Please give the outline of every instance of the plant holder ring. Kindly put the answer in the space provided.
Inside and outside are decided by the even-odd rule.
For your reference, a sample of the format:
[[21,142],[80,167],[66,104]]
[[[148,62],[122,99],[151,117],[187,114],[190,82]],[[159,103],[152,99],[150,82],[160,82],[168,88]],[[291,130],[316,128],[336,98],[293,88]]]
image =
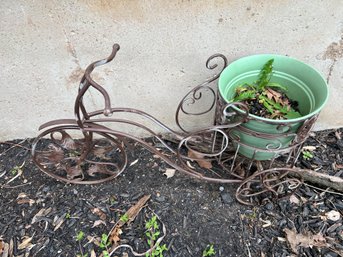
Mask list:
[[[110,98],[106,90],[91,78],[91,74],[95,67],[105,64],[113,60],[119,49],[119,45],[115,44],[111,54],[108,58],[94,62],[88,66],[81,80],[74,106],[75,119],[66,119],[54,120],[43,124],[39,129],[44,131],[34,140],[32,150],[33,162],[46,174],[60,181],[77,184],[94,184],[109,181],[119,176],[128,167],[128,160],[127,149],[132,150],[132,143],[136,143],[158,156],[170,166],[198,180],[224,184],[239,184],[236,196],[241,203],[252,204],[257,195],[262,195],[266,192],[279,192],[284,183],[294,181],[293,177],[288,177],[289,170],[296,169],[294,165],[300,153],[301,147],[314,123],[316,118],[309,119],[295,132],[286,131],[285,135],[294,137],[293,141],[286,148],[278,147],[256,148],[252,150],[257,154],[263,152],[272,153],[273,157],[267,163],[254,158],[249,158],[241,154],[240,148],[245,146],[236,131],[250,120],[247,107],[241,103],[226,103],[222,96],[217,92],[217,82],[227,65],[227,58],[220,54],[212,55],[205,64],[208,69],[217,71],[214,75],[201,84],[195,87],[186,94],[176,109],[175,120],[180,131],[173,130],[148,113],[134,108],[117,108],[111,106]],[[188,131],[182,123],[182,119],[203,115],[214,112],[213,123],[195,131]],[[105,105],[104,109],[88,112],[83,100],[84,95],[91,88],[96,90],[103,96]],[[139,138],[124,131],[112,129],[106,125],[111,124],[126,124],[142,130],[150,134],[150,138]],[[165,131],[165,136],[155,133],[154,129],[130,119],[119,118],[116,114],[126,114],[135,115],[148,120]],[[187,107],[201,103],[202,99],[213,99],[209,106],[206,110],[194,112],[187,111]],[[287,161],[283,163],[284,169],[275,170],[274,161],[279,155],[286,156]],[[249,186],[250,182],[257,183],[263,188],[254,193]],[[254,174],[249,171],[253,166],[258,166],[258,173]],[[256,135],[256,133],[244,128],[247,134]],[[202,163],[210,163],[212,167],[203,167]],[[240,172],[242,165],[246,170],[245,175]],[[241,109],[246,111],[236,111]]]

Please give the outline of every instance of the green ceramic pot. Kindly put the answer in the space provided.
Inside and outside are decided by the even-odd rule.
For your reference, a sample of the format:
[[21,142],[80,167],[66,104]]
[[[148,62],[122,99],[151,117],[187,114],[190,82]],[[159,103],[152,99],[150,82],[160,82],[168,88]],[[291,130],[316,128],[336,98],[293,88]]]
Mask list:
[[[269,54],[249,56],[239,59],[227,66],[221,74],[219,80],[219,93],[226,102],[231,102],[235,94],[236,87],[244,83],[251,83],[257,80],[260,71],[265,63],[270,59],[274,59],[273,68],[273,74],[271,82],[275,82],[287,87],[287,95],[290,99],[298,101],[299,105],[299,109],[302,117],[294,119],[284,120],[276,120],[263,118],[250,114],[249,121],[243,124],[241,128],[236,128],[231,131],[232,135],[240,141],[239,148],[239,153],[249,158],[253,158],[259,160],[267,160],[272,158],[280,152],[277,149],[287,148],[294,138],[294,134],[304,121],[318,114],[328,100],[328,87],[326,82],[319,72],[310,66],[298,60],[285,56]],[[251,131],[257,132],[256,135],[252,135]],[[260,150],[255,151],[256,147]],[[248,129],[251,132],[247,133]]]

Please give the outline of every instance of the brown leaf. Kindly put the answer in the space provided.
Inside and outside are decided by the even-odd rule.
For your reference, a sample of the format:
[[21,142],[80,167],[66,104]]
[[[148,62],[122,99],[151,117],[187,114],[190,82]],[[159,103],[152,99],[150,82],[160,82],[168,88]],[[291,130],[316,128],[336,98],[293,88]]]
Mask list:
[[63,223],[64,223],[65,219],[65,215],[63,215],[60,217],[56,216],[54,220],[52,225],[55,226],[54,228],[54,232],[55,231],[60,228]]
[[30,199],[26,198],[22,199],[23,198],[17,200],[17,204],[24,204],[29,203],[30,207],[31,206],[35,203],[35,200]]
[[72,167],[68,166],[65,169],[67,173],[67,178],[71,180],[78,177],[82,175],[82,170],[80,166],[78,165]]
[[97,146],[99,147],[94,147],[93,152],[94,155],[102,159],[108,160],[112,158],[106,156],[106,153],[112,150],[113,148],[113,146],[108,147],[102,146]]
[[97,215],[101,220],[106,220],[106,215],[103,211],[98,208],[94,208],[91,210],[93,214]]
[[23,241],[18,245],[18,249],[21,250],[26,248],[30,248],[34,245],[32,244],[31,243],[31,242],[33,238],[33,236],[31,237],[24,237]]
[[5,245],[5,241],[4,243],[0,237],[0,253],[1,255],[4,251]]
[[72,150],[76,150],[76,144],[75,142],[68,133],[62,130],[61,132],[60,130],[61,135],[62,133],[61,144],[64,148]]
[[35,200],[29,199],[29,197],[24,193],[19,193],[19,194],[17,198],[17,204],[24,204],[29,203],[30,207],[31,206],[35,203]]
[[115,173],[109,170],[108,169],[106,165],[100,164],[95,164],[97,165],[92,165],[87,171],[88,175],[93,176],[98,173],[103,174],[112,175]]
[[42,217],[48,216],[47,215],[51,212],[52,208],[50,207],[47,209],[43,208],[38,211],[32,219],[31,224],[33,224],[41,220],[39,219]]
[[333,162],[332,166],[335,171],[342,169],[343,169],[343,165],[342,164],[338,164],[335,162]]
[[195,160],[199,165],[200,167],[208,169],[211,169],[212,167],[211,161],[204,159],[204,155],[201,154],[190,149],[188,151],[188,157]]
[[105,224],[107,223],[102,220],[96,220],[93,225],[92,228],[96,227],[100,225],[107,225]]
[[38,162],[41,162],[48,161],[52,163],[59,163],[64,157],[64,153],[62,149],[52,144],[50,144],[48,145],[49,151],[45,152],[42,152],[37,154],[37,158]]
[[266,91],[267,97],[271,100],[273,100],[278,103],[282,103],[282,94],[270,88],[267,88]]
[[0,237],[0,256],[4,257],[8,257],[10,254],[10,248],[9,244],[3,241],[2,240]]
[[112,231],[110,235],[109,240],[112,244],[116,246],[120,241],[120,235],[122,234],[122,230],[118,227],[115,227]]
[[314,235],[308,234],[310,235],[299,234],[293,229],[291,230],[285,227],[284,231],[286,234],[286,238],[293,252],[297,254],[298,252],[298,248],[299,246],[306,247],[313,247],[311,246],[323,247],[327,246],[326,241],[326,240],[321,233]]

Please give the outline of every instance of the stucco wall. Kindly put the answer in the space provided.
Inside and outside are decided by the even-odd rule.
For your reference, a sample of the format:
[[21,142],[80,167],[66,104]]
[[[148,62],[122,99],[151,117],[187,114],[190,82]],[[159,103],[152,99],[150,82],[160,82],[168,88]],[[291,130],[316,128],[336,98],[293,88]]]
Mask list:
[[[341,0],[311,1],[244,1],[240,0],[196,1],[102,0],[46,1],[2,0],[0,7],[0,108],[1,112],[0,133],[0,140],[29,137],[36,136],[39,124],[52,119],[73,117],[73,105],[79,81],[85,67],[91,62],[107,56],[113,43],[118,42],[122,46],[114,62],[96,71],[93,77],[110,91],[113,106],[134,107],[145,110],[169,125],[174,124],[174,111],[178,102],[187,91],[211,75],[204,65],[207,58],[214,53],[223,53],[231,61],[246,55],[260,53],[274,53],[288,55],[304,61],[318,69],[328,79],[331,92],[329,103],[322,112],[316,129],[343,127],[343,100],[342,82],[343,58],[343,5]],[[95,95],[89,97],[90,109],[102,106],[100,100]]]

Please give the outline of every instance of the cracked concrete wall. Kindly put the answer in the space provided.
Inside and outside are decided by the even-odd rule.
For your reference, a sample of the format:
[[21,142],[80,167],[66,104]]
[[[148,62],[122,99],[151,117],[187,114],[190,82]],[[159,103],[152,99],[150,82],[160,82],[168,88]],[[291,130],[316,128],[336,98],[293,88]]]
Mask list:
[[[0,9],[0,89],[1,95],[0,140],[29,137],[37,135],[39,125],[52,119],[63,118],[73,118],[73,105],[79,81],[86,66],[91,62],[107,56],[114,42],[120,43],[121,48],[114,62],[97,70],[94,74],[94,79],[106,87],[112,98],[112,105],[123,107],[136,107],[152,114],[166,124],[174,126],[174,112],[178,102],[187,91],[213,74],[205,68],[205,60],[214,53],[222,53],[231,61],[246,55],[262,53],[274,53],[292,56],[313,66],[321,72],[328,80],[331,92],[329,102],[321,114],[316,129],[343,127],[342,111],[343,107],[342,75],[343,61],[343,5],[341,0],[313,1],[273,1],[211,0],[207,1],[97,0],[55,0],[17,1],[3,0]],[[90,110],[103,107],[101,98],[94,92],[85,99]],[[207,117],[189,124],[199,124],[211,119]],[[126,131],[134,131],[131,127]]]

